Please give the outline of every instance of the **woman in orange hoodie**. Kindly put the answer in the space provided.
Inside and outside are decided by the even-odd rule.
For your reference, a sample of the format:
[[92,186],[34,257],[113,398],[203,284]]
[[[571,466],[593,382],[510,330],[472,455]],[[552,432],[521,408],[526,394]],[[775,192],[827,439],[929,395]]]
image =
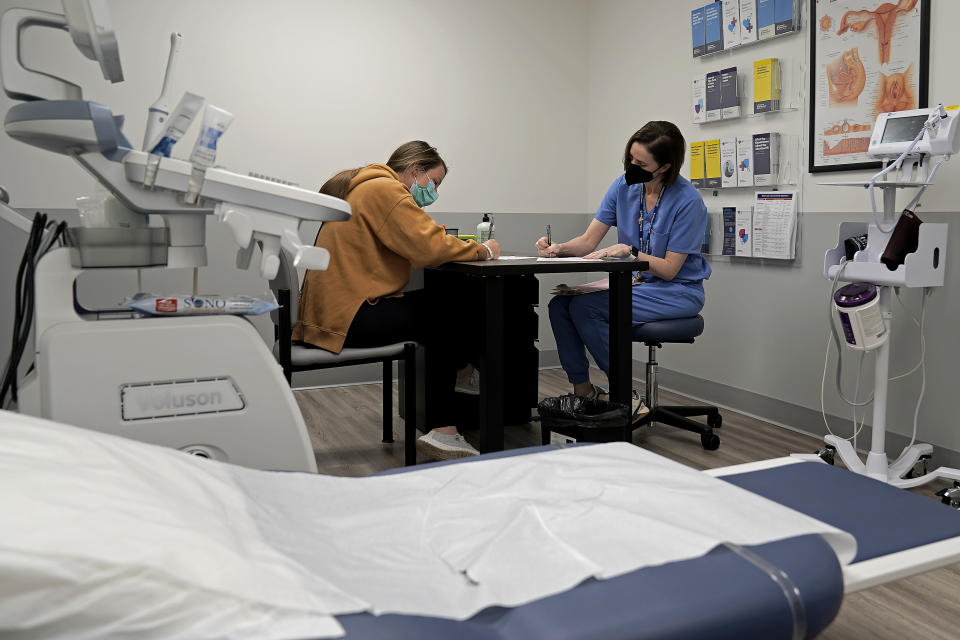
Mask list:
[[449,386],[434,390],[431,399],[438,424],[416,442],[423,455],[435,459],[459,458],[479,453],[453,427],[452,404],[456,369],[461,375],[472,370],[466,357],[450,353],[449,343],[442,344],[443,333],[433,326],[424,291],[401,293],[408,281],[411,269],[458,261],[485,260],[499,258],[499,245],[492,239],[482,244],[448,235],[422,208],[437,200],[437,190],[447,175],[447,166],[434,147],[423,141],[411,141],[400,146],[385,163],[340,172],[322,186],[320,192],[347,200],[353,212],[347,221],[324,223],[315,244],[330,251],[330,262],[327,271],[307,270],[302,287],[298,319],[292,338],[339,354],[343,347],[374,347],[410,340],[425,344],[442,343],[441,353],[449,358]]

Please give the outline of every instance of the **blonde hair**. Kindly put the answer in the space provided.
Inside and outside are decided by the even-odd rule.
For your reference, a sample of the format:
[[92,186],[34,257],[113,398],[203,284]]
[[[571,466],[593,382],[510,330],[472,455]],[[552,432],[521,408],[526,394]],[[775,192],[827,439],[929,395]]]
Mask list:
[[[399,146],[391,155],[386,164],[399,175],[410,168],[428,170],[442,165],[446,173],[448,170],[447,165],[438,152],[436,148],[423,141],[410,141]],[[359,173],[360,168],[342,170],[326,181],[320,188],[321,193],[343,199],[348,194],[350,182]]]

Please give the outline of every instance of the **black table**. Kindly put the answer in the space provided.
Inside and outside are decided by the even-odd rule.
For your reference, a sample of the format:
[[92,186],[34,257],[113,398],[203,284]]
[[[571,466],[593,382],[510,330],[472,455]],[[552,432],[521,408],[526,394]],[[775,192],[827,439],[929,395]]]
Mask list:
[[610,400],[630,406],[632,385],[632,299],[631,288],[632,272],[648,269],[648,262],[620,260],[540,261],[535,258],[507,260],[493,260],[478,262],[455,262],[432,268],[441,271],[481,277],[484,307],[484,346],[477,364],[481,372],[479,404],[480,451],[484,453],[503,450],[504,418],[505,324],[505,279],[509,277],[553,273],[570,273],[603,272],[609,274],[610,288],[609,308],[610,322]]

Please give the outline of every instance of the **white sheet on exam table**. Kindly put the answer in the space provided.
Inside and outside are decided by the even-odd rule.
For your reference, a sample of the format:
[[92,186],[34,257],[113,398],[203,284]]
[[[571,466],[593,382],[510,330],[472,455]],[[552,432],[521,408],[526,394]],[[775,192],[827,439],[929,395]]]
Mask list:
[[[589,577],[609,578],[639,568],[702,555],[724,540],[751,545],[808,533],[823,533],[844,563],[855,555],[855,541],[850,535],[746,491],[626,443],[601,445],[426,469],[413,473],[358,479],[238,473],[235,479],[254,505],[265,504],[275,495],[289,507],[290,522],[278,521],[262,531],[267,541],[351,594],[374,604],[375,612],[415,613],[464,619],[490,605],[516,606],[569,588]],[[303,544],[312,537],[324,545]],[[276,498],[269,509],[276,514]]]
[[[262,598],[275,605],[331,613],[365,610],[465,618],[492,604],[513,606],[566,589],[593,575],[604,579],[645,566],[702,555],[723,540],[750,545],[807,533],[821,533],[831,542],[842,562],[854,557],[855,543],[850,535],[731,485],[623,442],[519,457],[424,469],[415,473],[363,478],[270,473],[191,458],[174,451],[62,425],[12,428],[0,423],[5,449],[0,456],[0,502],[17,501],[16,522],[2,516],[5,541],[39,553],[56,548],[108,563],[155,561],[162,568],[185,546],[169,544],[184,535],[203,553],[211,553],[221,538],[235,537],[236,557],[201,558],[184,577],[250,599]],[[63,509],[82,536],[64,533]],[[115,541],[116,531],[135,533]],[[177,529],[189,521],[195,531]]]

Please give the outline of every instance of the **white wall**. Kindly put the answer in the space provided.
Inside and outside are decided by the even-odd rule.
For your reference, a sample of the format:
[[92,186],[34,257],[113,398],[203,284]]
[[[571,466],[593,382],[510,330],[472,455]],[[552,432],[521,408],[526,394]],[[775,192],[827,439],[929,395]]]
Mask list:
[[[218,162],[237,171],[258,171],[314,188],[339,169],[385,160],[394,148],[408,139],[425,139],[437,146],[453,169],[436,206],[445,211],[579,211],[585,206],[586,134],[584,81],[586,74],[585,5],[574,0],[451,2],[440,0],[295,1],[227,0],[187,1],[110,0],[126,81],[113,87],[101,78],[96,65],[80,56],[65,33],[42,29],[31,30],[25,64],[68,76],[85,89],[85,98],[101,102],[127,117],[126,133],[133,143],[141,144],[147,109],[159,93],[170,31],[179,30],[185,38],[174,93],[190,90],[233,112],[237,118],[221,141]],[[0,183],[7,186],[17,207],[70,207],[75,197],[90,190],[90,180],[72,162],[0,135]],[[0,9],[18,5],[59,12],[59,1],[2,0]],[[189,155],[197,125],[173,155]],[[0,111],[6,111],[13,102],[0,97]]]
[[[823,368],[829,283],[822,276],[824,251],[835,244],[837,224],[842,220],[868,220],[869,202],[863,189],[819,186],[820,181],[858,180],[870,175],[861,171],[802,175],[801,249],[795,262],[712,259],[713,275],[707,283],[706,332],[693,346],[672,345],[662,354],[661,365],[682,373],[812,409],[819,408],[820,381]],[[703,4],[698,0],[648,0],[641,2],[609,0],[590,4],[589,22],[588,197],[598,203],[613,177],[621,170],[619,162],[627,137],[649,119],[665,119],[677,122],[688,141],[768,129],[797,133],[804,141],[801,167],[806,168],[806,115],[804,111],[718,124],[694,125],[685,113],[693,75],[732,65],[747,66],[755,59],[774,56],[800,64],[807,58],[808,5],[803,8],[803,33],[702,60],[691,59],[689,28],[690,10]],[[960,285],[955,278],[959,237],[956,212],[960,209],[960,164],[953,162],[943,166],[920,214],[928,222],[953,222],[947,266],[947,284],[929,299],[927,313],[927,386],[919,420],[921,437],[937,445],[960,450],[960,435],[952,402],[958,350],[954,327],[960,308]],[[953,26],[960,22],[960,2],[932,0],[930,100],[947,104],[960,103],[955,62],[960,49]],[[918,335],[901,307],[896,302],[890,375],[911,369],[918,357]],[[909,436],[920,382],[918,374],[905,382],[892,383],[887,429]],[[827,411],[846,417],[850,412],[827,386]],[[919,315],[919,293],[904,290],[904,299],[913,314]],[[709,209],[720,210],[726,198],[703,192]],[[872,386],[872,358],[867,359],[865,387]],[[856,360],[848,357],[848,374],[855,370]],[[848,376],[848,394],[852,395],[853,377]],[[646,358],[637,348],[634,357]]]

